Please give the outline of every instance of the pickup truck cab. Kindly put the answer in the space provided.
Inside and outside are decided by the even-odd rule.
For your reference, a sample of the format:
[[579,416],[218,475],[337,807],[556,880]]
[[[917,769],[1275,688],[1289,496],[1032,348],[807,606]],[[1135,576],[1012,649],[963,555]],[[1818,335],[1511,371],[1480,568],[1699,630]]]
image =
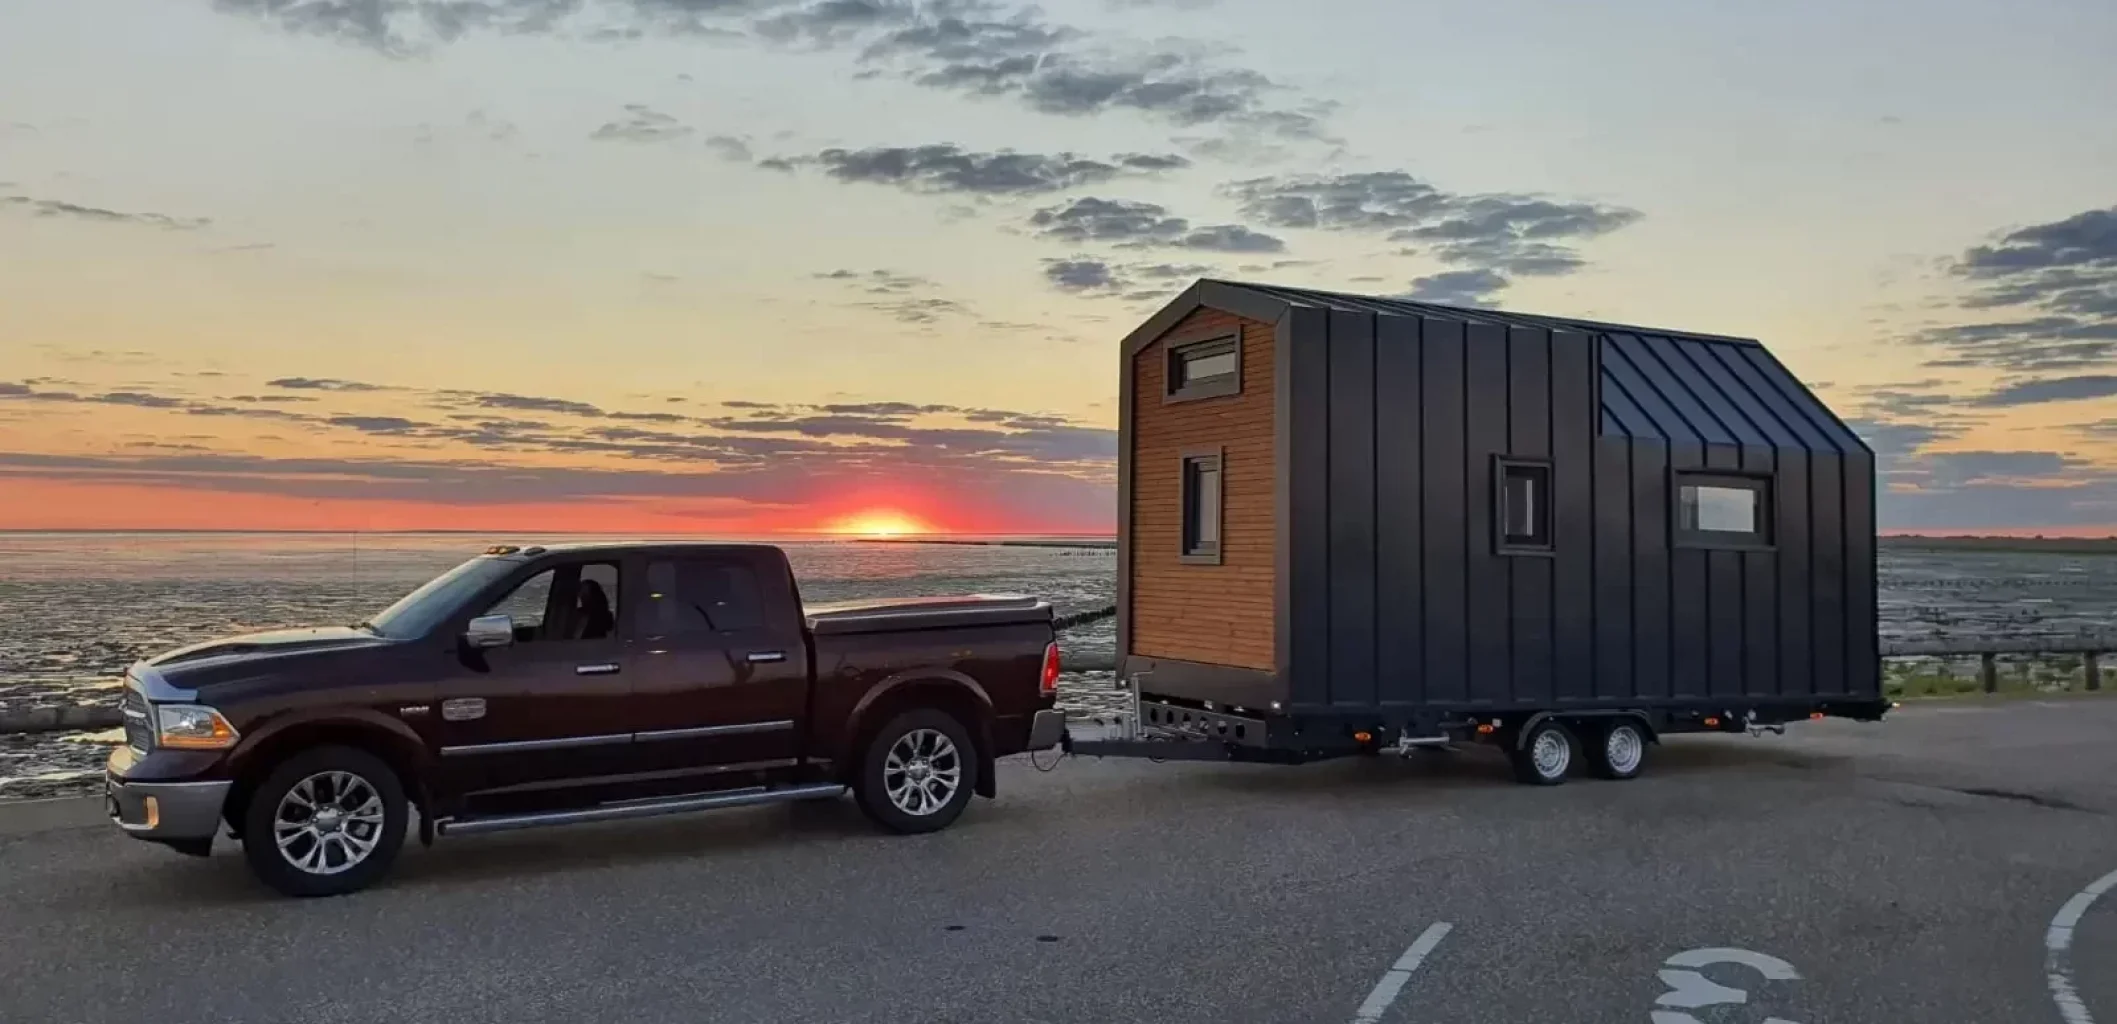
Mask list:
[[767,545],[630,543],[488,548],[356,626],[285,630],[211,640],[145,659],[128,670],[120,701],[126,741],[108,759],[107,813],[129,835],[204,856],[222,829],[240,841],[255,874],[289,896],[331,895],[360,889],[386,874],[415,817],[422,843],[441,836],[853,795],[870,818],[896,832],[927,832],[952,824],[974,795],[994,796],[994,759],[1059,743],[1064,719],[1054,707],[1058,664],[1050,604],[1027,597],[982,596],[804,605],[784,552]]

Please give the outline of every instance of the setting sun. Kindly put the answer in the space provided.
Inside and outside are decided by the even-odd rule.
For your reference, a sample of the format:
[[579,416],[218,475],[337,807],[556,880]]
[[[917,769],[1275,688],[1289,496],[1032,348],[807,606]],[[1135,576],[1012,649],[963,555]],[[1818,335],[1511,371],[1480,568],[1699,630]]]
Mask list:
[[930,533],[932,529],[927,524],[896,510],[867,510],[844,517],[827,526],[826,530],[833,533],[875,536],[893,536]]

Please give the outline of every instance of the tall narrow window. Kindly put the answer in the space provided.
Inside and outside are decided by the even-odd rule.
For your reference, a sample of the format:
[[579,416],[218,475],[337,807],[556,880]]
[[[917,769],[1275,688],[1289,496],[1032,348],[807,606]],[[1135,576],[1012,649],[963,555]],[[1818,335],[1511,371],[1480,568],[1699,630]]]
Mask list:
[[1223,519],[1223,455],[1217,451],[1184,455],[1182,465],[1182,538],[1181,557],[1184,562],[1199,564],[1220,564]]
[[1761,477],[1691,473],[1675,474],[1675,533],[1677,541],[1688,546],[1727,547],[1758,547],[1771,545],[1769,480]]
[[1498,485],[1496,489],[1497,546],[1502,553],[1528,553],[1547,552],[1552,550],[1550,468],[1547,463],[1501,460],[1497,465]]
[[1166,377],[1166,400],[1172,402],[1239,394],[1241,355],[1239,335],[1230,336],[1169,347]]

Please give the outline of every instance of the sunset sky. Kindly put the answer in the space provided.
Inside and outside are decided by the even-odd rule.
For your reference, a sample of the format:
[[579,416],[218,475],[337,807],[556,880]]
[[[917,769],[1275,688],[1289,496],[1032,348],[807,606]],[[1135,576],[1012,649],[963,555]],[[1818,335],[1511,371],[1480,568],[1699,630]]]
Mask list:
[[1035,6],[952,0],[20,0],[0,11],[0,528],[317,528],[763,532],[841,527],[1075,534],[1114,528],[1117,340],[1192,278],[1213,275],[1759,337],[1882,454],[1885,531],[2117,532],[2117,5],[2105,0],[1793,0],[1772,4],[1688,0],[1072,0]]

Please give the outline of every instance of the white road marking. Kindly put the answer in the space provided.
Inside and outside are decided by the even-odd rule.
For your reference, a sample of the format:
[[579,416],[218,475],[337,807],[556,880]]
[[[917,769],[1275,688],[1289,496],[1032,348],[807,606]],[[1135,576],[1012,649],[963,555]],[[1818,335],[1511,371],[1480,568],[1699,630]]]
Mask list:
[[2094,1020],[2073,983],[2070,959],[2072,940],[2076,926],[2098,898],[2117,887],[2117,870],[2092,883],[2065,903],[2053,918],[2046,935],[2046,969],[2048,985],[2059,1012],[2066,1024],[2094,1024]]
[[1453,927],[1448,922],[1436,922],[1422,933],[1382,977],[1356,1012],[1352,1024],[1376,1024],[1395,1001],[1410,978]]

